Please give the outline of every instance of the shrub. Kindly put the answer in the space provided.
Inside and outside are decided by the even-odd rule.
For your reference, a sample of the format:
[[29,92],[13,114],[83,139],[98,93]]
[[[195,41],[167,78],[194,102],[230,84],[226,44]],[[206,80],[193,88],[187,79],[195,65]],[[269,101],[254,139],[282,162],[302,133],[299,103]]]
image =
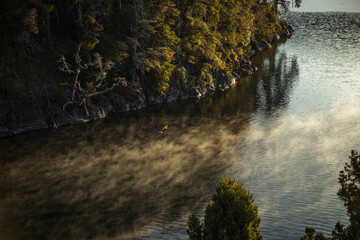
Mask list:
[[[253,196],[250,191],[245,189],[243,185],[234,181],[233,179],[223,178],[216,187],[216,194],[213,195],[213,200],[208,205],[206,209],[204,223],[202,226],[199,220],[195,215],[190,216],[188,224],[188,234],[191,239],[204,239],[208,240],[217,239],[221,239],[225,240],[230,239],[235,239],[258,240],[263,239],[259,229],[258,230],[261,220],[258,214],[258,209],[254,202]],[[198,234],[200,230],[202,234]]]

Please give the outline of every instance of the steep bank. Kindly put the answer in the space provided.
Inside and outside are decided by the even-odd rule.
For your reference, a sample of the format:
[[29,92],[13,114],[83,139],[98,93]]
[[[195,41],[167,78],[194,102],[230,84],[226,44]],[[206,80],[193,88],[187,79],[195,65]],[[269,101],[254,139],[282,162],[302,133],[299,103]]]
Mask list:
[[[20,106],[21,109],[29,118],[22,120],[0,125],[0,137],[8,136],[27,131],[61,126],[61,125],[81,123],[106,117],[109,112],[121,112],[135,110],[145,107],[149,105],[176,101],[191,98],[199,98],[215,91],[224,91],[235,85],[241,77],[251,75],[257,68],[251,63],[251,58],[261,51],[270,48],[272,44],[281,39],[285,39],[291,36],[293,32],[292,28],[288,25],[284,25],[282,30],[273,38],[263,42],[251,42],[252,48],[243,55],[239,69],[230,76],[221,78],[215,78],[211,84],[205,86],[197,85],[192,86],[171,84],[163,96],[151,96],[147,102],[144,92],[141,92],[128,98],[110,99],[103,103],[98,105],[92,104],[90,110],[89,116],[81,109],[74,109],[70,112],[64,112],[61,107],[60,103],[56,105],[52,106],[52,111],[57,113],[55,116],[50,116],[39,107],[36,109],[24,106]],[[49,102],[46,89],[43,89],[43,104],[48,104],[47,109],[49,106]]]
[[[200,97],[216,90],[223,91],[235,84],[240,77],[251,74],[256,68],[250,61],[252,56],[281,37],[289,37],[293,31],[285,22],[280,20],[271,3],[249,0],[246,5],[241,1],[226,2],[188,1],[174,3],[170,1],[100,1],[87,2],[77,1],[57,2],[49,4],[44,1],[23,1],[6,4],[3,20],[2,31],[8,33],[1,37],[2,49],[8,49],[0,54],[0,136],[6,136],[25,131],[77,123],[105,117],[109,112],[134,110],[153,104]],[[119,78],[124,79],[123,84],[118,86],[111,91],[107,91]],[[61,64],[58,60],[61,55],[70,64],[62,66],[63,72],[59,71]],[[93,58],[98,53],[105,59],[101,64]],[[90,95],[97,95],[89,99],[82,94],[92,88]],[[21,30],[18,34],[10,31],[14,26]],[[78,53],[79,61],[72,57],[80,45]],[[16,18],[22,20],[12,25]],[[22,11],[13,12],[16,7]],[[96,82],[103,77],[104,81]]]

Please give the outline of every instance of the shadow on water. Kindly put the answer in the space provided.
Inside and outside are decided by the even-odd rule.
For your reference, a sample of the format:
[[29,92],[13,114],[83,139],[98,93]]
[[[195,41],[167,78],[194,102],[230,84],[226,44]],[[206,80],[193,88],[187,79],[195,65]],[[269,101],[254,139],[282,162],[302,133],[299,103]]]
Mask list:
[[[287,59],[286,54],[277,52],[277,46],[256,57],[255,61],[260,70],[250,77],[241,79],[240,84],[224,94],[218,94],[198,100],[191,100],[175,103],[154,106],[132,113],[115,114],[106,119],[82,125],[62,127],[56,131],[36,131],[0,140],[0,217],[0,239],[111,239],[115,238],[128,239],[150,236],[167,239],[171,237],[185,238],[186,221],[189,214],[194,211],[202,211],[210,198],[216,182],[237,159],[235,153],[236,145],[243,140],[246,135],[249,120],[254,112],[263,111],[267,113],[286,107],[299,70],[296,59]],[[168,132],[165,136],[158,132],[166,124],[170,125]]]

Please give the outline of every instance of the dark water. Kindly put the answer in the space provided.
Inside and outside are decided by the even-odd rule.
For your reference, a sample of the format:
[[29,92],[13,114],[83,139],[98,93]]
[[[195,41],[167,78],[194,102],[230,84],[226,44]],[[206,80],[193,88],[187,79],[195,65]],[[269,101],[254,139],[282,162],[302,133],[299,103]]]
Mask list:
[[[208,97],[203,99],[156,106],[133,113],[113,115],[106,119],[83,125],[62,127],[56,131],[36,131],[0,140],[0,239],[186,239],[186,221],[191,212],[202,214],[212,195],[218,179],[223,176],[235,177],[244,182],[254,195],[262,218],[261,229],[265,239],[298,239],[302,236],[305,226],[310,225],[329,235],[337,219],[347,224],[346,211],[336,194],[339,187],[337,180],[338,172],[343,168],[351,149],[360,149],[360,118],[360,13],[291,13],[286,17],[296,30],[292,38],[259,55],[254,61],[260,69],[250,77],[242,79],[239,85],[225,94]],[[159,131],[165,124],[169,125],[168,133],[162,136]]]

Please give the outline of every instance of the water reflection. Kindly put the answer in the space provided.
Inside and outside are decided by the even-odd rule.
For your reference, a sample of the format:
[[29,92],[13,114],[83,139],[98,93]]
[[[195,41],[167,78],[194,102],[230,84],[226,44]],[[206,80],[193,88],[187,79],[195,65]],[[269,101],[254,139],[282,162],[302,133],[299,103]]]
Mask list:
[[188,102],[184,104],[177,104],[176,108],[167,107],[165,112],[169,111],[170,114],[176,114],[175,112],[188,115],[192,117],[199,116],[213,119],[223,117],[229,117],[233,118],[237,115],[243,116],[261,110],[269,113],[286,108],[290,100],[290,96],[295,85],[298,80],[299,68],[296,56],[292,56],[289,60],[285,51],[278,52],[279,47],[285,42],[280,43],[265,51],[255,57],[254,62],[259,69],[253,75],[241,79],[239,84],[233,89],[225,94],[220,94],[210,97],[201,99],[196,102]]
[[257,79],[257,85],[253,95],[255,108],[269,113],[276,110],[280,110],[288,105],[290,99],[289,97],[295,84],[298,79],[299,71],[299,67],[295,56],[288,60],[286,52],[277,53],[279,45],[276,45],[270,50],[263,53],[262,56],[255,59],[255,63],[260,69],[250,78]]
[[[4,221],[1,222],[1,229],[7,229],[9,236],[18,239],[54,239],[125,238],[147,234],[138,230],[147,225],[151,225],[153,221],[162,221],[163,228],[167,221],[176,222],[205,202],[214,183],[228,165],[226,160],[231,148],[231,137],[226,134],[227,130],[213,122],[194,118],[189,125],[187,115],[183,119],[167,113],[166,120],[171,123],[166,137],[158,133],[162,118],[147,112],[131,115],[124,119],[115,118],[82,126],[65,127],[50,135],[43,131],[41,136],[36,133],[31,133],[1,141],[1,203],[1,211]],[[137,114],[144,114],[141,118]],[[22,147],[17,151],[21,143]]]
[[[236,176],[254,191],[262,219],[261,229],[265,239],[299,239],[305,226],[320,224],[319,230],[329,233],[336,220],[346,220],[343,206],[336,198],[338,170],[342,168],[349,150],[355,147],[360,137],[358,133],[360,110],[358,106],[359,74],[359,49],[352,36],[360,31],[348,32],[345,42],[337,37],[338,33],[316,28],[309,32],[315,19],[323,19],[324,27],[330,18],[346,25],[342,31],[359,27],[350,23],[359,21],[358,14],[347,15],[346,21],[342,21],[343,14],[326,14],[322,17],[318,14],[300,14],[292,16],[300,19],[294,37],[285,44],[271,48],[255,59],[259,71],[249,77],[242,79],[239,85],[224,94],[216,94],[207,98],[157,106],[131,113],[114,115],[106,119],[83,125],[63,127],[54,132],[38,131],[0,140],[0,239],[186,239],[186,219],[193,210],[202,213],[213,192],[214,187],[220,176]],[[345,43],[343,55],[328,47]],[[158,134],[166,123],[169,127],[166,135]]]
[[[264,53],[264,58],[259,57],[257,61],[271,61],[271,65],[256,73],[263,78],[259,82],[256,77],[242,79],[238,86],[225,94],[220,94],[202,99],[157,106],[137,112],[125,114],[82,126],[70,126],[64,127],[55,132],[39,131],[1,140],[1,195],[0,208],[4,220],[0,222],[0,228],[3,235],[15,239],[81,239],[134,238],[142,236],[157,236],[156,225],[166,229],[167,224],[179,229],[175,235],[184,236],[186,217],[196,209],[202,210],[211,196],[214,185],[235,160],[234,151],[237,142],[246,131],[249,118],[258,105],[253,106],[250,102],[263,96],[256,86],[263,85],[267,107],[286,105],[286,98],[295,80],[296,60],[289,67],[285,54],[280,55],[279,59],[275,58],[276,47]],[[164,124],[169,124],[168,134],[164,136],[158,133]],[[280,70],[279,76],[273,74]]]

